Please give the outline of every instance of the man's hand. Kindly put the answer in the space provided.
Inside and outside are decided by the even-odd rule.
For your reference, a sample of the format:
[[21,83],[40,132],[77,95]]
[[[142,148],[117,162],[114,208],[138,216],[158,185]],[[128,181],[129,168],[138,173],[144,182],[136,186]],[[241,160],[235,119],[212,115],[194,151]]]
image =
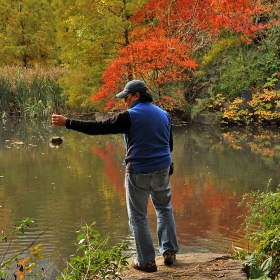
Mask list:
[[52,117],[52,124],[56,126],[66,126],[66,122],[67,118],[61,115],[59,115],[53,114]]

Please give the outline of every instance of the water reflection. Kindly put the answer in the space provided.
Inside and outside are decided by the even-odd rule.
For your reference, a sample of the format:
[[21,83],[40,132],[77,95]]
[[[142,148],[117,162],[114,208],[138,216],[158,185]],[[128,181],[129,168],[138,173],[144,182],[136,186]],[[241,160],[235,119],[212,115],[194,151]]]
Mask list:
[[[15,252],[31,243],[41,231],[46,231],[40,238],[39,242],[43,244],[45,251],[44,267],[49,261],[50,273],[55,273],[65,266],[63,259],[74,253],[76,249],[74,243],[82,220],[89,224],[93,221],[97,221],[97,229],[110,236],[112,245],[126,240],[132,247],[133,239],[128,226],[125,203],[124,178],[124,169],[123,160],[125,151],[121,135],[99,136],[90,136],[53,126],[47,121],[8,120],[0,126],[0,231],[7,233],[23,219],[29,217],[36,222],[11,248],[9,252]],[[275,189],[279,183],[280,155],[280,131],[279,127],[269,128],[241,128],[223,129],[207,126],[174,126],[174,145],[173,160],[175,164],[175,171],[171,178],[173,197],[173,206],[181,252],[209,251],[214,252],[227,252],[231,244],[242,246],[242,233],[237,232],[242,221],[239,217],[247,209],[238,206],[243,194],[252,190],[265,190],[268,180],[272,179],[270,189]],[[153,236],[156,243],[156,219],[152,205],[149,204],[148,214]],[[49,142],[54,134],[64,139],[59,149],[50,149]],[[0,256],[5,252],[5,246],[0,242]]]

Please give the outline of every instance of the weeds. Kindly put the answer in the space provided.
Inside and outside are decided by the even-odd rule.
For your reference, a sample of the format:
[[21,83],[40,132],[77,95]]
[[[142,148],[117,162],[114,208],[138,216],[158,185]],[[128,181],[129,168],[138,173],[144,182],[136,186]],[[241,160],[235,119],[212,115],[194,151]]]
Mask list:
[[[122,279],[120,273],[127,268],[129,255],[124,253],[128,246],[124,243],[119,244],[111,249],[106,249],[108,246],[109,237],[108,236],[101,240],[102,235],[98,230],[94,229],[95,221],[90,225],[84,224],[78,232],[79,234],[77,238],[77,254],[71,257],[69,262],[66,262],[66,267],[56,279],[78,280],[99,279]],[[31,279],[30,277],[41,279],[49,278],[45,274],[44,269],[41,270],[41,273],[36,273],[33,268],[38,267],[37,260],[43,258],[41,244],[35,246],[34,244],[45,231],[40,234],[28,247],[15,254],[11,257],[7,257],[9,250],[14,239],[14,234],[18,232],[24,234],[26,229],[34,222],[28,218],[20,222],[19,226],[13,229],[10,238],[6,235],[2,234],[2,241],[8,244],[3,257],[0,260],[0,279],[3,280],[10,279],[8,274],[12,271],[14,279],[18,280]],[[26,251],[30,251],[27,255]]]
[[[280,272],[280,193],[280,188],[278,188],[276,192],[270,192],[268,191],[264,192],[256,191],[244,195],[241,204],[245,203],[248,209],[248,215],[246,215],[242,227],[246,233],[245,238],[253,243],[255,247],[253,252],[247,252],[244,265],[247,269],[247,274],[250,275],[250,279],[277,279]],[[270,180],[267,186],[269,186]],[[252,230],[256,227],[256,230]]]
[[0,115],[3,118],[8,116],[27,117],[35,117],[48,116],[54,111],[66,111],[66,100],[61,96],[62,90],[59,84],[59,79],[64,74],[65,70],[59,67],[53,67],[49,68],[43,67],[25,68],[17,66],[8,66],[0,68]]
[[[71,257],[70,262],[67,263],[67,267],[58,279],[62,280],[73,280],[78,279],[82,280],[93,279],[122,279],[120,273],[127,268],[129,255],[122,254],[127,249],[127,245],[123,243],[119,244],[111,250],[103,250],[108,244],[109,237],[106,237],[103,241],[101,238],[101,233],[93,228],[95,224],[95,221],[89,226],[86,224],[82,226],[81,230],[77,233],[80,233],[77,238],[78,243],[77,246],[78,247],[76,256]],[[82,252],[82,255],[77,253]]]

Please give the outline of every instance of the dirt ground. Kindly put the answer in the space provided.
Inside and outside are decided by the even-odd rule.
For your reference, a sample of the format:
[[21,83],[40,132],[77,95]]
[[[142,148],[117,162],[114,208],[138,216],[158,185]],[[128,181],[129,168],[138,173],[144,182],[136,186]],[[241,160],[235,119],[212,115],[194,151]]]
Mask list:
[[156,262],[158,267],[158,271],[153,273],[147,273],[135,270],[136,269],[131,268],[122,274],[122,280],[132,280],[137,279],[148,280],[152,279],[161,280],[171,279],[181,280],[185,279],[200,280],[214,279],[241,280],[246,280],[247,278],[245,272],[243,272],[243,268],[242,261],[232,259],[231,257],[223,254],[201,253],[191,253],[187,254],[178,254],[176,260],[173,265],[169,266],[164,265],[162,257],[157,257]]

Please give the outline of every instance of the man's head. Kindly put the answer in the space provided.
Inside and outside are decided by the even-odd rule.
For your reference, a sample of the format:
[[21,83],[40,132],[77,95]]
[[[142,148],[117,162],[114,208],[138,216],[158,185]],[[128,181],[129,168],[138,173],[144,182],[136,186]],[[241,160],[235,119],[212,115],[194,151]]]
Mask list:
[[123,91],[117,94],[116,97],[120,98],[124,98],[129,94],[136,94],[138,91],[141,95],[141,93],[144,93],[148,91],[148,89],[146,85],[143,81],[137,80],[132,80],[127,83]]
[[133,102],[139,99],[142,102],[152,102],[153,100],[152,95],[148,92],[148,88],[146,84],[142,81],[138,80],[132,80],[127,83],[123,91],[117,94],[116,97],[120,98],[124,98],[127,107],[130,108]]

